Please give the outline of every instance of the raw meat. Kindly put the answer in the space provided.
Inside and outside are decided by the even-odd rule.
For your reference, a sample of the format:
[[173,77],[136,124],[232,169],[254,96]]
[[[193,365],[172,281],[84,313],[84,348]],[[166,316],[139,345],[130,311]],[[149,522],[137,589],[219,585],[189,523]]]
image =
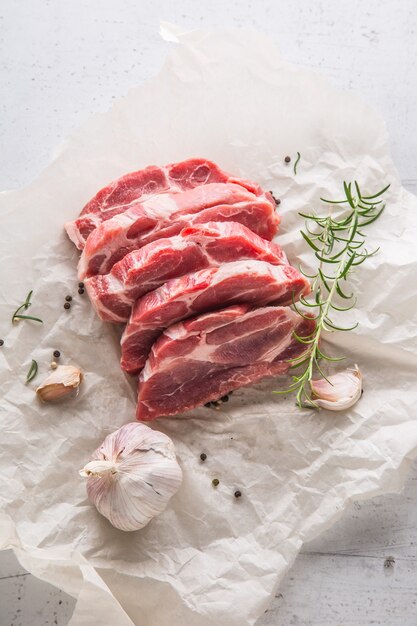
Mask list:
[[272,303],[283,306],[290,304],[302,294],[307,294],[311,288],[308,282],[295,268],[288,265],[274,266],[266,262],[250,260],[227,263],[218,268],[205,269],[167,282],[162,286],[146,295],[135,303],[129,322],[123,334],[121,342],[122,351],[121,366],[123,370],[133,374],[137,373],[144,365],[152,345],[164,329],[176,322],[196,314],[236,303],[249,303],[253,305],[264,305]]
[[194,318],[174,325],[167,329],[152,347],[152,351],[139,379],[137,420],[152,420],[160,416],[175,415],[221,397],[234,389],[251,384],[267,376],[282,374],[288,371],[290,364],[288,360],[302,354],[307,348],[293,337],[294,330],[301,336],[308,336],[314,330],[314,321],[302,317],[287,307],[266,307],[253,310],[248,305],[240,305]]
[[279,219],[275,211],[275,204],[269,192],[260,197],[236,183],[209,183],[181,193],[160,194],[142,202],[135,202],[123,213],[116,216],[98,226],[89,236],[80,259],[78,269],[80,281],[89,276],[108,273],[114,264],[120,260],[128,253],[160,238],[176,235],[185,227],[191,224],[213,221],[237,221],[243,223],[256,233],[270,241],[277,231]]
[[65,225],[66,230],[69,237],[79,249],[83,249],[87,238],[99,224],[125,211],[132,202],[146,199],[157,194],[169,192],[179,192],[209,183],[237,182],[257,195],[261,194],[260,188],[252,182],[234,177],[223,171],[214,163],[205,159],[194,158],[177,163],[167,165],[162,167],[152,166],[123,176],[102,189],[87,203],[76,220]]
[[276,265],[288,263],[286,257],[279,246],[263,239],[241,224],[234,222],[211,222],[183,229],[179,235],[170,238],[160,239],[128,254],[112,268],[110,274],[94,276],[84,282],[91,301],[97,313],[101,319],[114,322],[126,322],[129,318],[132,306],[137,299],[150,291],[154,290],[170,279],[205,268],[218,266],[226,262],[242,259],[257,259]]

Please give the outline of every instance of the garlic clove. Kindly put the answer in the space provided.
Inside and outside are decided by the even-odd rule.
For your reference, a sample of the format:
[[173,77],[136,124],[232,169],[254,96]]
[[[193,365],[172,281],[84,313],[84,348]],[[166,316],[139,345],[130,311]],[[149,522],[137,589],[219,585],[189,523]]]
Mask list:
[[102,461],[98,460],[94,460],[87,464],[79,473],[83,477],[91,477],[89,476],[98,477],[103,476],[109,473],[116,473],[116,469],[115,464],[111,461],[104,460]]
[[125,425],[105,438],[103,443],[93,454],[93,459],[80,471],[80,475],[87,478],[87,493],[89,498],[101,514],[107,518],[116,528],[127,531],[137,530],[143,527],[154,517],[165,509],[170,499],[177,492],[182,480],[182,471],[177,462],[173,443],[168,436],[141,423],[134,422]]
[[362,375],[357,365],[330,376],[327,379],[311,380],[311,386],[314,402],[321,408],[336,411],[346,410],[355,404],[360,398],[362,394]]
[[53,371],[37,389],[36,392],[39,398],[44,402],[57,401],[71,394],[77,395],[83,378],[82,372],[76,366],[70,366],[60,365]]

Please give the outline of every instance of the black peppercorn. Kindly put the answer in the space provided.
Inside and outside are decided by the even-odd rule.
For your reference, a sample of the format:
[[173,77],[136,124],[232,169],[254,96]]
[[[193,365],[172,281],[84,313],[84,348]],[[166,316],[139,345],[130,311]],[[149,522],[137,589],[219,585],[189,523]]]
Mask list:
[[203,405],[207,408],[210,408],[211,406],[211,402],[208,402]]
[[235,498],[240,498],[242,494],[241,495],[241,491],[237,490],[234,493]]
[[3,346],[4,344],[4,340],[2,339],[0,339],[0,346]]
[[65,302],[64,307],[64,309],[68,309],[67,310],[71,308],[71,304],[69,302]]
[[83,282],[79,282],[78,285],[79,288],[84,288],[84,284]]
[[216,478],[212,480],[212,483],[213,487],[217,487],[218,486],[220,481]]
[[203,461],[203,462],[207,459],[207,455],[205,453],[201,453],[200,456],[201,461]]
[[54,358],[60,358],[61,354],[60,351],[56,350],[53,353]]
[[221,402],[228,402],[229,398],[229,397],[230,396],[226,395],[222,397],[221,398]]
[[273,199],[277,207],[281,202],[281,200],[275,197],[275,196],[271,190],[270,192],[269,192]]
[[84,294],[84,290],[85,292],[84,288],[80,288],[79,287],[78,292],[80,295]]
[[67,295],[65,298],[66,301],[68,302],[72,301],[72,297],[71,295]]
[[291,159],[291,158],[290,156],[286,156],[284,160],[286,164],[287,163],[290,163]]

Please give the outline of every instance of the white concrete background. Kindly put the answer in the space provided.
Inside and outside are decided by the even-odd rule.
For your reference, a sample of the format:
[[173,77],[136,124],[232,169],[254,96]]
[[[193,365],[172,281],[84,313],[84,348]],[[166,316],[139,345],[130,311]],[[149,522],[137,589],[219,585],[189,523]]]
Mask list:
[[[158,72],[168,47],[157,35],[160,18],[188,27],[251,25],[269,34],[289,60],[320,70],[336,85],[356,91],[384,114],[390,132],[392,153],[405,186],[417,194],[417,106],[417,5],[414,0],[251,0],[242,1],[210,0],[163,0],[2,0],[0,7],[0,84],[2,88],[0,123],[0,189],[14,188],[27,184],[47,166],[62,141],[92,112],[105,111],[115,98],[125,95],[128,89]],[[402,494],[383,497],[364,503],[355,503],[345,517],[323,537],[306,546],[259,626],[367,626],[373,624],[388,626],[417,626],[417,471],[416,467]],[[0,553],[0,626],[64,626],[72,615],[73,599],[25,573],[9,552]],[[383,566],[388,556],[396,560],[389,568]]]

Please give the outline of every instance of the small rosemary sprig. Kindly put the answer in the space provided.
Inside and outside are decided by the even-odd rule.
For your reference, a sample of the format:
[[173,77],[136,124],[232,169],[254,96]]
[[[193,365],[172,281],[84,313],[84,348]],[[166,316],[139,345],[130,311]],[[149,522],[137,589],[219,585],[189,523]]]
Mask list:
[[26,297],[25,302],[17,308],[12,317],[12,324],[21,319],[32,320],[43,324],[43,320],[37,317],[26,315],[19,313],[23,310],[25,311],[32,305],[31,298],[34,290],[31,290]]
[[331,210],[327,216],[299,213],[305,220],[305,232],[301,230],[301,235],[313,251],[319,263],[316,274],[309,275],[300,266],[300,271],[312,281],[312,290],[308,299],[302,296],[299,302],[311,312],[307,315],[293,302],[294,309],[303,317],[313,318],[316,323],[314,331],[309,336],[301,337],[294,333],[295,338],[307,348],[301,356],[291,360],[292,368],[302,368],[300,373],[293,375],[293,382],[289,388],[275,393],[285,393],[296,392],[296,400],[299,407],[318,408],[312,396],[310,382],[316,372],[328,381],[320,365],[320,361],[336,362],[344,358],[333,358],[324,353],[321,346],[322,332],[349,331],[357,327],[358,323],[350,327],[339,326],[332,321],[332,311],[349,311],[356,305],[356,299],[353,293],[347,293],[345,285],[351,271],[377,252],[379,248],[370,252],[364,247],[365,239],[364,228],[374,222],[382,213],[385,207],[381,197],[391,185],[388,185],[373,195],[363,195],[357,182],[352,183],[343,183],[345,198],[337,201],[320,198],[324,203],[348,210],[347,214],[338,210],[338,217],[333,217]]

